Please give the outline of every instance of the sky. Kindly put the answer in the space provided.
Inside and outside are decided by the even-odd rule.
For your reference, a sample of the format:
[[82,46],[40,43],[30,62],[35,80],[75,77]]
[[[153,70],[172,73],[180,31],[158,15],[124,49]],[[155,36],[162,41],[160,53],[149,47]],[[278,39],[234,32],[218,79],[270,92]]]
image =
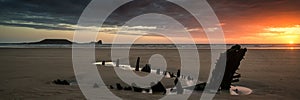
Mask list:
[[[215,12],[220,22],[218,25],[221,26],[224,32],[226,43],[231,44],[291,44],[300,43],[300,0],[207,0],[208,2]],[[103,29],[99,31],[98,37],[96,37],[97,40],[101,40],[105,43],[112,43],[116,36],[130,39],[132,37],[144,35],[135,40],[135,43],[172,43],[170,37],[183,42],[191,40],[186,36],[186,32],[190,33],[196,43],[208,43],[208,39],[205,34],[202,27],[196,23],[195,19],[181,8],[171,4],[164,2],[166,0],[134,0],[134,3],[130,3],[119,7],[110,15],[108,17],[103,25]],[[75,29],[80,28],[94,29],[97,30],[97,25],[90,24],[85,26],[77,26],[77,22],[84,10],[91,1],[89,0],[0,0],[0,43],[13,43],[39,41],[47,38],[64,39],[73,40]],[[181,22],[182,25],[172,20],[172,18]],[[91,22],[95,22],[100,19],[90,19]],[[183,1],[195,2],[198,0],[184,0]],[[105,3],[105,0],[99,0],[98,3]],[[106,9],[98,9],[94,11],[103,11]],[[145,13],[153,13],[138,16],[137,15]],[[208,29],[214,31],[214,26]],[[152,14],[156,13],[160,14]]]

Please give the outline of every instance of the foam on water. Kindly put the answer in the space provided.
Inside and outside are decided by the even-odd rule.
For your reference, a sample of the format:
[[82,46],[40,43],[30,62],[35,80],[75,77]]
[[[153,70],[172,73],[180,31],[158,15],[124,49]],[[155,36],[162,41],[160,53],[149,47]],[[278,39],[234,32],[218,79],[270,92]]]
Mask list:
[[230,90],[229,90],[231,95],[250,95],[252,92],[253,91],[249,88],[240,86],[231,86]]

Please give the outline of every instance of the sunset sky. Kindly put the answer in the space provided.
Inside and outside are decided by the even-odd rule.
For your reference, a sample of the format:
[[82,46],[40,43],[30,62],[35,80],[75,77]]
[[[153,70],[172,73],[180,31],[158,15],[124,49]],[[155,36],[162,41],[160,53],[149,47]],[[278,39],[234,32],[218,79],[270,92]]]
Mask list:
[[[220,21],[220,25],[223,29],[225,35],[226,43],[233,44],[293,44],[300,43],[300,0],[208,0],[209,4],[211,5]],[[34,41],[38,41],[47,38],[59,38],[72,40],[73,38],[74,30],[81,13],[91,0],[0,0],[0,42],[3,43],[29,42]],[[207,43],[207,40],[203,31],[202,27],[192,25],[194,22],[190,17],[186,15],[172,5],[165,4],[158,0],[144,0],[143,2],[139,2],[134,6],[126,6],[118,8],[116,12],[113,13],[108,21],[104,24],[105,29],[99,32],[98,40],[103,40],[104,43],[111,43],[116,33],[115,31],[121,28],[119,21],[125,19],[133,14],[132,9],[138,10],[140,12],[152,11],[154,9],[166,14],[170,13],[174,13],[174,17],[183,18],[181,20],[191,25],[191,27],[185,27],[186,30],[191,33],[197,44],[198,43]],[[166,38],[158,34],[169,34],[174,38],[181,40],[184,42],[186,38],[181,36],[179,29],[170,26],[174,24],[167,23],[163,23],[164,19],[162,19],[157,21],[159,25],[134,25],[122,26],[130,30],[120,32],[121,36],[130,37],[139,34],[145,35],[137,40],[136,43],[171,43]],[[155,20],[154,18],[147,16],[144,18],[139,19],[141,20]],[[87,27],[97,27],[91,25]],[[188,17],[177,17],[179,16],[186,16]],[[159,31],[161,30],[168,30],[166,31]]]

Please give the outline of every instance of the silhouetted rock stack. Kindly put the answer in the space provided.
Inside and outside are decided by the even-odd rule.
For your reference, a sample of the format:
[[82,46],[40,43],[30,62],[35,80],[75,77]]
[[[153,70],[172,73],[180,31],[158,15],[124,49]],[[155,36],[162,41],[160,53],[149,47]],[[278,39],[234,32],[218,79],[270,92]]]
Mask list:
[[135,71],[139,71],[139,69],[140,57],[138,57],[136,62],[136,66]]
[[[240,62],[244,57],[247,50],[246,48],[241,48],[241,46],[239,45],[235,45],[226,51],[226,53],[221,53],[220,57],[212,74],[214,75],[210,82],[216,82],[216,80],[220,80],[220,77],[217,76],[221,76],[224,64],[226,64],[225,71],[221,84],[221,89],[226,90],[230,89],[230,87],[231,83],[236,82],[238,82],[241,75],[237,73],[235,72],[237,71],[240,64]],[[236,75],[234,74],[236,73]]]
[[102,40],[99,40],[99,42],[98,40],[96,44],[102,44]]
[[141,70],[141,71],[151,73],[151,65],[150,64],[146,64]]
[[152,93],[154,94],[161,93],[165,94],[166,92],[166,88],[161,84],[163,83],[159,82],[156,84],[153,82],[149,85],[151,85]]
[[66,39],[45,39],[38,42],[34,42],[28,44],[72,44],[72,42]]

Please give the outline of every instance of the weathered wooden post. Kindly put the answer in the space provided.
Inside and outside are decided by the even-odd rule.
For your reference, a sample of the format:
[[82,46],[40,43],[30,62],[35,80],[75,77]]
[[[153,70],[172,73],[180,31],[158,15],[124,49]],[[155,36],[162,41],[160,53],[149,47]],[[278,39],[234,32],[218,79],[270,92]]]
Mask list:
[[117,59],[116,62],[116,67],[119,67],[119,59]]
[[135,71],[139,71],[139,69],[140,57],[138,57],[136,62],[136,66]]
[[175,83],[176,87],[177,94],[183,94],[183,89],[180,81],[178,81],[176,85]]
[[157,69],[156,74],[160,75],[160,69]]
[[180,69],[178,69],[177,73],[177,77],[180,77],[181,73],[180,75]]
[[141,71],[151,73],[151,65],[150,64],[146,64],[141,70]]
[[105,65],[105,61],[102,61],[102,65]]

